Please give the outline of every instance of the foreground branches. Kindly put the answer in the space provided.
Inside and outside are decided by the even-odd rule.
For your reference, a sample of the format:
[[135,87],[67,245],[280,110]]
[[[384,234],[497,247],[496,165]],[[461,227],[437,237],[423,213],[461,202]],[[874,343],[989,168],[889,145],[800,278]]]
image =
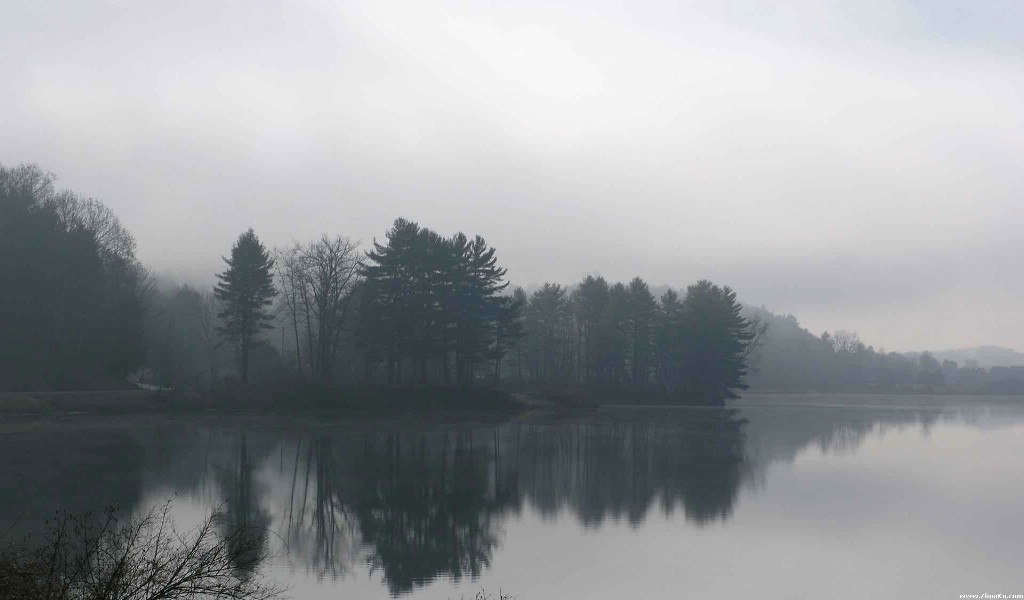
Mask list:
[[249,570],[250,565],[260,563],[267,557],[261,536],[252,534],[249,527],[221,527],[222,518],[216,512],[194,529],[182,532],[177,529],[169,514],[170,504],[164,504],[141,516],[121,521],[113,508],[99,516],[60,514],[51,524],[40,545],[12,547],[0,556],[0,600],[28,598],[47,600],[112,600],[211,599],[263,600],[281,597],[281,590]]

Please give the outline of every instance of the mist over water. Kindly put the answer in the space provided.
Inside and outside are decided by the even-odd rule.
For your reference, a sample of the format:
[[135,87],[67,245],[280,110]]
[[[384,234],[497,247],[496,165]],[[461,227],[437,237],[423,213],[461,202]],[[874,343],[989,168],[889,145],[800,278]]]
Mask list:
[[0,13],[0,510],[0,600],[171,600],[295,598],[532,600],[658,598],[945,598],[1024,593],[1024,468],[1024,179],[1019,175],[1024,148],[1024,2],[793,0],[782,5],[746,0],[343,0],[126,2],[114,0],[4,0]]
[[721,589],[767,597],[856,597],[895,589],[917,596],[965,592],[1015,580],[1020,531],[1016,502],[1024,488],[1014,463],[1024,440],[1024,410],[1006,401],[950,397],[778,396],[743,400],[724,408],[606,408],[585,414],[499,419],[493,417],[288,419],[201,417],[93,418],[34,420],[3,425],[2,513],[6,527],[29,532],[54,508],[85,509],[114,502],[133,512],[173,496],[175,515],[186,524],[219,507],[231,522],[258,524],[273,555],[265,572],[292,588],[291,597],[432,598],[470,594],[481,586],[527,598],[559,597],[570,593],[599,598],[652,595],[698,596]]

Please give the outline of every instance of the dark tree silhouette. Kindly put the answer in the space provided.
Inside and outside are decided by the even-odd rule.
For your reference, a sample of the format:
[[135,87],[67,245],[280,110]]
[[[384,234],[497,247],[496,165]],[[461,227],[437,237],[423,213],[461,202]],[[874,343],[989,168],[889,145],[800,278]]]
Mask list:
[[566,349],[569,324],[569,307],[565,288],[557,284],[546,284],[532,294],[526,313],[525,327],[528,334],[528,360],[529,369],[532,379],[546,381],[558,381],[564,379],[565,364],[569,359]]
[[277,250],[275,260],[284,310],[292,327],[295,343],[297,369],[301,377],[303,370],[303,361],[299,329],[305,328],[306,357],[313,375],[326,385],[332,382],[337,354],[342,341],[342,331],[350,306],[358,269],[357,244],[347,238],[339,236],[332,238],[325,235],[306,245],[296,244],[289,248]]
[[682,352],[686,371],[684,384],[686,391],[699,397],[713,400],[736,397],[734,390],[748,388],[743,379],[747,373],[747,360],[751,351],[751,345],[759,336],[758,325],[742,316],[742,306],[737,302],[735,292],[727,286],[720,287],[707,280],[702,280],[687,288],[687,293],[682,305],[683,311]]
[[636,386],[646,387],[650,380],[650,369],[651,355],[653,348],[652,337],[658,306],[656,301],[647,284],[640,277],[636,277],[630,283],[628,289],[630,365],[632,383]]
[[384,362],[389,384],[403,382],[403,363],[410,367],[411,381],[427,384],[432,377],[449,384],[452,379],[462,384],[472,383],[476,366],[487,360],[501,360],[515,338],[520,304],[502,295],[506,287],[505,270],[497,265],[496,252],[479,235],[471,239],[460,233],[447,239],[406,219],[398,219],[387,233],[385,243],[374,242],[361,271],[365,279],[360,288],[357,332],[366,357],[368,375],[375,363]]
[[688,289],[685,301],[670,289],[657,302],[647,283],[638,277],[625,284],[610,285],[601,277],[588,276],[570,293],[561,285],[546,283],[531,295],[525,309],[525,337],[518,352],[511,357],[534,385],[583,386],[603,396],[617,395],[616,402],[627,402],[633,397],[662,402],[717,403],[734,395],[734,390],[743,389],[751,353],[757,348],[764,330],[759,318],[746,319],[733,291],[702,280]]
[[525,297],[515,294],[510,297],[497,297],[494,307],[494,343],[487,353],[487,358],[494,360],[494,386],[499,385],[501,377],[501,363],[510,350],[518,346],[521,339],[525,334],[522,310],[526,302]]
[[606,340],[602,327],[605,308],[608,302],[609,288],[607,281],[602,277],[587,276],[572,293],[573,309],[577,322],[576,330],[579,341],[579,351],[577,355],[578,380],[585,384],[599,381],[602,377],[601,358],[605,353],[604,347]]
[[230,258],[223,258],[229,268],[217,276],[220,281],[215,288],[216,297],[224,304],[219,316],[224,323],[218,330],[227,340],[237,344],[239,352],[241,380],[247,383],[250,351],[255,337],[261,330],[272,328],[272,317],[266,308],[271,305],[276,294],[272,272],[274,262],[251,228],[238,238],[232,249]]
[[143,362],[144,354],[143,322],[152,290],[150,277],[134,257],[135,241],[110,210],[97,201],[54,189],[54,177],[29,164],[7,169],[0,164],[0,389],[95,388],[115,383]]

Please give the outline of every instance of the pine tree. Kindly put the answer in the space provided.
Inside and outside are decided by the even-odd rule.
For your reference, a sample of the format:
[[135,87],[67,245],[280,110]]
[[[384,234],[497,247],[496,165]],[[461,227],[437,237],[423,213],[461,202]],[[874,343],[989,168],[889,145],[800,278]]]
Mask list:
[[607,381],[617,388],[627,381],[627,370],[626,366],[628,354],[629,334],[629,291],[622,283],[617,283],[609,288],[608,300],[602,318],[601,329],[604,337],[603,342],[602,369],[606,372]]
[[238,345],[240,356],[240,374],[242,382],[247,382],[249,357],[253,339],[262,330],[272,328],[272,316],[266,308],[271,305],[276,294],[272,272],[274,262],[251,228],[241,235],[233,246],[230,258],[223,258],[228,267],[226,271],[217,275],[220,282],[215,287],[216,298],[223,303],[224,308],[219,314],[224,324],[217,331],[227,340]]
[[503,357],[512,338],[507,331],[498,332],[499,327],[507,327],[515,315],[505,314],[509,309],[500,293],[506,288],[505,269],[498,267],[494,251],[479,235],[471,239],[460,233],[447,239],[406,219],[397,219],[387,234],[386,244],[375,242],[361,270],[365,280],[365,293],[361,299],[358,333],[361,345],[372,355],[367,364],[382,360],[387,363],[388,383],[401,383],[402,362],[411,363],[420,383],[427,383],[432,364],[440,367],[445,384],[450,383],[449,357],[454,356],[456,381],[472,383],[474,368],[485,359],[493,359],[495,351]]
[[653,328],[657,312],[657,303],[647,284],[640,277],[636,277],[629,283],[627,302],[629,314],[630,377],[632,385],[639,387],[645,387],[649,384],[650,358],[652,347]]
[[530,356],[530,369],[532,378],[547,382],[555,382],[565,378],[565,349],[569,317],[569,310],[567,290],[559,284],[546,283],[532,294],[526,312],[525,327],[531,339]]
[[737,301],[735,292],[727,286],[720,287],[707,280],[702,280],[688,287],[686,296],[683,302],[684,322],[683,365],[689,393],[703,400],[716,403],[728,398],[736,398],[735,390],[748,389],[744,381],[748,367],[747,361],[750,345],[757,337],[756,325],[741,315],[742,305]]
[[373,249],[366,253],[367,260],[360,271],[366,282],[365,292],[362,299],[361,326],[358,333],[362,344],[370,354],[381,357],[386,364],[388,384],[400,383],[402,359],[410,353],[418,320],[422,315],[422,291],[416,280],[420,266],[414,260],[422,243],[421,228],[415,223],[399,217],[386,234],[386,244],[373,241]]
[[683,326],[684,312],[683,305],[676,290],[668,289],[662,296],[658,305],[656,334],[655,339],[655,356],[658,384],[659,388],[664,392],[668,393],[681,387],[680,374],[680,366],[683,361],[681,354],[683,345]]
[[460,260],[456,270],[461,274],[460,281],[456,288],[460,309],[457,313],[457,330],[455,342],[457,376],[460,382],[472,382],[473,368],[488,353],[492,329],[497,326],[497,319],[506,317],[502,313],[504,300],[499,295],[508,285],[504,280],[506,270],[497,266],[494,248],[490,248],[482,237],[477,236],[470,242],[461,233],[453,238],[459,251]]
[[499,385],[501,374],[501,363],[508,351],[517,346],[519,341],[525,334],[523,319],[523,309],[525,305],[525,292],[523,295],[503,296],[496,299],[494,303],[494,328],[493,343],[487,353],[487,358],[494,360],[494,386]]
[[580,341],[580,351],[577,358],[579,363],[578,370],[582,383],[595,383],[601,380],[600,359],[604,352],[602,344],[606,337],[601,327],[603,314],[608,300],[609,286],[605,278],[588,275],[579,285],[573,293],[573,311],[576,317]]

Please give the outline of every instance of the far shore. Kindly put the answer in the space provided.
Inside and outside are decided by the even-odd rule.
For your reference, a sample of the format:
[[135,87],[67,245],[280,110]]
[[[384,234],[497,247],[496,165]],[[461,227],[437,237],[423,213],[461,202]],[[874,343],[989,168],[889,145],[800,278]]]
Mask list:
[[316,386],[274,387],[245,386],[204,393],[161,389],[0,392],[0,415],[97,414],[252,412],[271,414],[298,412],[353,412],[362,413],[444,411],[483,411],[516,413],[539,409],[583,407],[591,405],[573,400],[546,397],[542,394],[513,393],[487,388],[451,388],[429,387],[395,388],[325,388]]
[[[290,387],[236,387],[209,393],[160,389],[0,392],[0,415],[186,413],[238,413],[249,412],[269,414],[333,412],[352,413],[403,413],[481,411],[513,414],[539,410],[567,410],[590,409],[601,406],[724,406],[719,403],[690,403],[670,402],[665,396],[654,394],[639,396],[634,392],[595,391],[549,388],[540,390],[510,391],[490,388],[398,387],[345,387],[329,388],[305,385]],[[1024,401],[1022,396],[986,394],[952,391],[836,392],[813,392],[751,391],[725,405],[770,406],[785,398],[784,404],[811,405],[842,398],[842,405],[874,405],[873,400],[882,397],[898,397],[916,405],[938,399],[976,398],[999,403]]]

